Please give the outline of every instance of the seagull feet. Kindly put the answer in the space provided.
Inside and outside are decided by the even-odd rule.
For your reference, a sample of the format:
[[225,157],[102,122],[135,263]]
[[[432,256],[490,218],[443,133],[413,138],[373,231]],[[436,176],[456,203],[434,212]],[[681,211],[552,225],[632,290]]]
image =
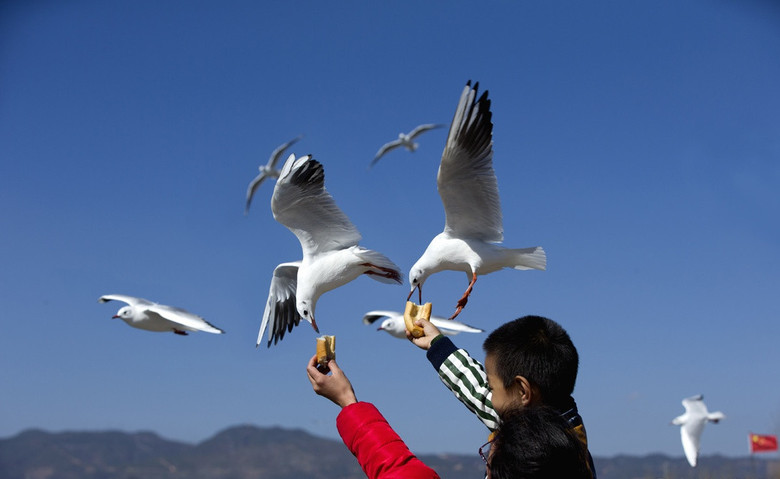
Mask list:
[[452,320],[457,317],[464,308],[468,301],[468,295],[464,295],[457,303],[456,308],[456,310],[452,316],[447,319]]
[[186,331],[177,329],[173,329],[173,332],[178,335],[187,336],[188,334]]
[[371,263],[362,263],[361,265],[372,269],[365,272],[364,274],[381,276],[385,278],[390,279],[400,284],[402,283],[399,272],[395,270],[375,265]]

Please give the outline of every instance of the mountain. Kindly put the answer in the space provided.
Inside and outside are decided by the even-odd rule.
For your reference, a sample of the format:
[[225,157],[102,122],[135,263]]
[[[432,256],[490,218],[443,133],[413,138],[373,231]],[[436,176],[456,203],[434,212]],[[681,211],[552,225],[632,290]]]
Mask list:
[[[280,479],[361,478],[365,476],[354,458],[340,441],[317,437],[301,430],[244,425],[229,428],[196,445],[164,439],[152,432],[129,433],[117,431],[52,433],[40,430],[27,430],[13,437],[0,440],[0,479]],[[674,458],[662,455],[642,456],[617,456],[610,458],[595,458],[599,479],[630,479],[683,478],[697,479],[744,478],[763,479],[780,478],[780,462],[775,458],[728,458],[721,456],[703,456],[697,468],[692,469],[682,457]],[[484,477],[484,463],[476,453],[472,455],[419,455],[421,459],[446,479],[470,479]]]

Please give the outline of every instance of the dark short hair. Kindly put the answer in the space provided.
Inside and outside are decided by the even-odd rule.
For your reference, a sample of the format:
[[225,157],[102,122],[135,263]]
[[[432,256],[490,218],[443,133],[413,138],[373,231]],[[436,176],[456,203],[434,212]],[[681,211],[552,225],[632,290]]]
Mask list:
[[537,387],[541,395],[542,403],[556,407],[564,407],[573,392],[576,380],[579,360],[577,351],[568,334],[558,323],[545,317],[528,315],[506,323],[489,334],[483,345],[484,352],[493,356],[496,372],[506,388],[511,386],[518,375],[525,377],[531,385]]
[[587,457],[586,447],[558,412],[547,406],[533,406],[514,410],[507,414],[500,425],[491,449],[489,461],[491,479],[504,479],[508,478],[527,479],[588,479],[592,477]]

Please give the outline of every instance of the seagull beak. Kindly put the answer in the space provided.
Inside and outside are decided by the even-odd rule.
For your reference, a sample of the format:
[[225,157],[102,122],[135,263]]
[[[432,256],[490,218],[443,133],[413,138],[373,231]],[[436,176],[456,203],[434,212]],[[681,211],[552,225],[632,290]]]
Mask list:
[[117,319],[121,317],[119,315],[115,315],[110,319]]
[[407,298],[408,302],[416,288],[417,289],[419,294],[419,303],[422,304],[422,289],[420,284],[417,284],[419,285],[413,287],[410,292]]
[[311,317],[311,321],[310,322],[315,332],[319,334],[320,332],[317,325],[314,317],[312,313]]
[[377,328],[377,331],[380,331],[384,329],[380,326],[380,327]]

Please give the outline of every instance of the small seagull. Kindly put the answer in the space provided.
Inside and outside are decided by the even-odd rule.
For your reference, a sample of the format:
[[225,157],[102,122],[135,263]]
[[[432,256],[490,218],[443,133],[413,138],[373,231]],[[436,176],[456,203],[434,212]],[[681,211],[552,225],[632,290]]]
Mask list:
[[437,178],[438,190],[444,206],[446,218],[444,231],[433,238],[424,253],[412,267],[409,274],[411,289],[407,300],[411,297],[415,289],[419,289],[419,301],[422,305],[422,285],[430,275],[443,270],[464,271],[467,275],[469,283],[464,295],[458,300],[456,310],[449,319],[453,319],[464,309],[478,276],[488,274],[507,267],[522,270],[533,269],[546,270],[546,255],[542,247],[510,249],[497,244],[503,241],[502,214],[496,176],[492,164],[492,116],[487,90],[477,99],[478,82],[472,88],[469,80],[463,90],[453,119],[442,156]]
[[[384,331],[394,337],[402,339],[407,339],[405,334],[406,328],[403,313],[391,311],[377,310],[366,313],[363,318],[363,324],[371,324],[382,319],[378,331]],[[455,320],[449,320],[445,318],[431,315],[430,322],[435,326],[445,335],[454,335],[461,332],[478,333],[484,332],[484,330],[476,328]]]
[[315,307],[318,299],[322,294],[345,284],[364,274],[380,282],[402,284],[400,269],[390,260],[381,253],[358,246],[361,236],[357,229],[339,208],[324,186],[324,167],[310,155],[296,159],[294,155],[290,155],[283,167],[275,187],[271,202],[271,208],[275,219],[293,232],[300,242],[304,258],[300,261],[281,263],[275,268],[257,341],[258,346],[267,328],[268,334],[267,346],[274,344],[303,319],[309,322],[315,331],[320,333],[315,319]]
[[417,149],[419,145],[413,141],[416,137],[424,132],[434,129],[444,127],[444,124],[423,124],[418,126],[409,133],[399,133],[398,139],[384,144],[378,151],[371,163],[369,168],[374,166],[383,155],[392,150],[401,146],[405,147],[408,151],[413,152]]
[[259,174],[252,180],[247,189],[246,196],[245,215],[247,215],[253,195],[266,178],[278,178],[279,174],[278,163],[287,148],[303,138],[303,135],[300,135],[295,138],[279,146],[273,151],[267,164],[259,166]]
[[118,310],[117,314],[112,317],[121,319],[131,327],[154,332],[172,332],[179,335],[188,335],[188,331],[202,331],[217,334],[224,334],[223,330],[216,327],[206,321],[201,317],[182,309],[152,302],[142,298],[123,295],[104,295],[99,298],[98,302],[103,303],[113,300],[119,301],[129,304]]
[[709,421],[717,423],[726,416],[721,412],[709,413],[703,399],[703,395],[698,395],[683,399],[682,403],[685,409],[685,413],[673,419],[671,424],[681,426],[681,435],[682,443],[686,458],[692,467],[696,467],[700,444],[701,435],[706,424]]

